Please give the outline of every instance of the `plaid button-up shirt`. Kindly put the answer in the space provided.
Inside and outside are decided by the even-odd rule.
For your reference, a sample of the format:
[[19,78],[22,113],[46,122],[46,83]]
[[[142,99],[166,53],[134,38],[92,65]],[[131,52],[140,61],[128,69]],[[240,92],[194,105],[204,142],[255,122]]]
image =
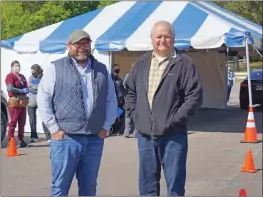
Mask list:
[[171,58],[175,58],[176,56],[176,52],[174,49],[174,51],[170,53],[168,57],[162,60],[159,58],[153,55],[152,56],[150,68],[149,72],[148,83],[148,99],[150,106],[150,108],[152,108],[152,104],[153,98],[157,88],[158,87],[162,77],[163,73],[167,66]]

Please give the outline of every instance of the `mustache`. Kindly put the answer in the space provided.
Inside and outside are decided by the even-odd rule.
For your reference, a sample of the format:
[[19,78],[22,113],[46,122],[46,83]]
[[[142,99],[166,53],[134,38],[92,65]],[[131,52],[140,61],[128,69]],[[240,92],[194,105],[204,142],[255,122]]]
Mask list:
[[87,54],[85,53],[89,54],[91,52],[89,51],[79,51],[76,53],[82,53]]
[[81,50],[77,50],[76,53],[90,53],[92,51],[89,49],[79,49]]
[[81,56],[86,55],[84,56],[89,56],[91,53],[91,51],[86,51],[78,52],[74,51],[76,52],[69,52],[69,55],[73,57]]

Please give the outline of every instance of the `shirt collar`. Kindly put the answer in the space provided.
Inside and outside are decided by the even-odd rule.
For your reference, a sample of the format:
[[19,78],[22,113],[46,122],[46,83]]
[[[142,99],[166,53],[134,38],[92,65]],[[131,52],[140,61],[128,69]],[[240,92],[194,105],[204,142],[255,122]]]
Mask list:
[[[83,69],[87,69],[91,68],[91,60],[92,59],[88,58],[88,61],[86,65]],[[73,61],[75,66],[79,67],[83,67],[79,65],[75,59],[71,57],[71,58]]]
[[[176,51],[174,48],[173,51],[169,53],[169,55],[164,59],[169,59],[167,58],[171,59],[169,58],[175,58],[177,54],[176,55]],[[154,52],[153,50],[152,54],[152,58],[155,57]]]

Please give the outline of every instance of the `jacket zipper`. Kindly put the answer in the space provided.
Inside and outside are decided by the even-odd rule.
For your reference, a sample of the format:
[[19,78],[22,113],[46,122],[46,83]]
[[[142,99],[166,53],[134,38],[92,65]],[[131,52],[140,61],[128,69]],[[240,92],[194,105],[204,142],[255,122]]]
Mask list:
[[153,115],[152,110],[152,108],[150,112],[151,124],[151,141],[153,141],[154,140],[153,135],[153,127],[154,121],[152,113]]
[[[95,78],[94,80],[95,76],[95,72],[93,68],[92,67],[91,76],[92,89],[93,103],[94,103],[96,93],[95,95]],[[92,113],[94,109],[94,105],[92,105],[92,110],[91,108],[89,119],[92,117]],[[88,123],[88,119],[87,117],[87,121]]]

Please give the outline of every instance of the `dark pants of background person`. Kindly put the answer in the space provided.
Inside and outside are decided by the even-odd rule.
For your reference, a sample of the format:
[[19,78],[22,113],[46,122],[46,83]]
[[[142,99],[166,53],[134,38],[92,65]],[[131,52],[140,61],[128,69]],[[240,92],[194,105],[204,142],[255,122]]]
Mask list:
[[[28,107],[28,112],[30,125],[31,131],[31,138],[35,138],[36,139],[38,138],[37,131],[37,117],[36,113],[37,107]],[[50,133],[48,129],[42,121],[42,126],[47,140],[50,140],[51,136],[50,137]]]
[[119,116],[121,117],[116,118],[116,119],[113,125],[112,126],[113,131],[112,134],[118,134],[122,135],[124,133],[125,125],[125,114],[124,112]]
[[24,128],[26,121],[26,107],[8,107],[8,108],[10,119],[8,131],[8,140],[10,141],[11,138],[14,137],[15,128],[16,128],[18,122],[18,138],[20,142],[22,142],[24,138]]
[[139,162],[139,192],[141,196],[145,195],[152,196],[160,196],[160,188],[161,166],[163,167],[165,177],[167,186],[167,196],[185,196],[186,168],[186,164],[188,147],[187,132],[179,132],[175,133],[171,136],[159,137],[153,139],[149,136],[145,136],[138,132],[138,140]]
[[130,118],[129,118],[127,113],[125,113],[125,125],[124,136],[126,137],[130,137],[128,136],[133,135],[135,138],[137,135],[137,130],[135,128],[133,123]]
[[103,149],[104,144],[104,140],[97,135],[65,135],[64,139],[57,141],[51,138],[50,148],[50,152],[52,175],[51,196],[67,196],[75,173],[78,181],[78,189],[79,187],[78,196],[95,196],[96,194],[97,178],[101,160]]
[[233,85],[233,80],[229,80],[228,83],[228,100],[229,102],[231,92]]

